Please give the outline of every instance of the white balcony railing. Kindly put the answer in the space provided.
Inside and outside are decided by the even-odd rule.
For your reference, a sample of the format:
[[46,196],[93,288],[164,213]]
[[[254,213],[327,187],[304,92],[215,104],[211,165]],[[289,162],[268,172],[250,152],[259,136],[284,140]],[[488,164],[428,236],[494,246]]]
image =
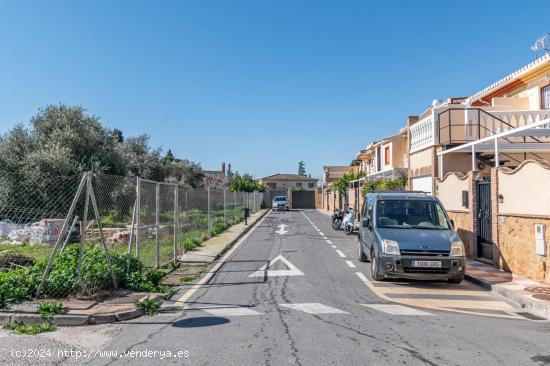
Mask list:
[[[510,129],[525,126],[545,119],[550,118],[550,110],[535,110],[531,111],[521,110],[515,110],[511,111],[489,111],[490,114],[481,114],[481,124],[491,131],[498,131],[503,132]],[[548,129],[548,126],[543,127]]]
[[410,152],[414,152],[430,146],[432,146],[436,143],[433,115],[429,115],[415,124],[410,128]]

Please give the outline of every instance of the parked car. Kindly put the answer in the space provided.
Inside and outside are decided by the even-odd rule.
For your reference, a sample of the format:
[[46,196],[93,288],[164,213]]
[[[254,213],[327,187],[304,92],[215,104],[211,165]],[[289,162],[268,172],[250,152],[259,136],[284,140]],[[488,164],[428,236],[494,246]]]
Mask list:
[[397,278],[437,280],[447,280],[453,283],[459,283],[463,280],[466,269],[466,262],[464,246],[445,210],[438,199],[425,193],[401,191],[402,192],[379,192],[367,194],[361,216],[361,223],[359,231],[359,260],[364,262],[370,260],[373,279],[378,280]]
[[272,209],[281,211],[284,210],[289,210],[289,204],[288,200],[286,196],[275,196],[272,202]]

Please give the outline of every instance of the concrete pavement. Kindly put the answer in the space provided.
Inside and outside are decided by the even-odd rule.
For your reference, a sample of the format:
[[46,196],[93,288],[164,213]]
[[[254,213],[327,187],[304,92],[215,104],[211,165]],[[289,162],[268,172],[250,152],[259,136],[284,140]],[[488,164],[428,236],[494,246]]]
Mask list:
[[[181,363],[207,365],[345,365],[426,365],[452,364],[457,365],[539,365],[550,361],[550,325],[545,321],[530,321],[517,313],[522,311],[507,303],[503,299],[470,284],[452,285],[446,283],[372,282],[367,264],[356,261],[357,238],[332,230],[326,216],[312,211],[271,212],[229,255],[202,285],[193,287],[193,294],[187,298],[182,294],[185,304],[174,303],[170,313],[131,322],[127,331],[115,339],[107,348],[114,351],[147,349],[152,350],[188,351],[188,356]],[[152,359],[105,358],[92,360],[91,364],[150,364]],[[276,233],[281,223],[287,225],[285,234]],[[177,362],[172,358],[165,363]]]

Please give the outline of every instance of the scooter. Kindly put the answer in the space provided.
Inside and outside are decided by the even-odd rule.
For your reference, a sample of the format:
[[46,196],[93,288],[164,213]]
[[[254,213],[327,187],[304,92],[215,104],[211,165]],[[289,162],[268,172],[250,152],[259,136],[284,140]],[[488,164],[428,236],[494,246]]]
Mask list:
[[342,224],[342,223],[344,216],[344,212],[337,208],[336,208],[332,216],[332,228],[335,230],[339,230]]
[[343,219],[343,225],[346,235],[350,235],[353,231],[354,230],[355,212],[353,208],[346,208],[346,213]]

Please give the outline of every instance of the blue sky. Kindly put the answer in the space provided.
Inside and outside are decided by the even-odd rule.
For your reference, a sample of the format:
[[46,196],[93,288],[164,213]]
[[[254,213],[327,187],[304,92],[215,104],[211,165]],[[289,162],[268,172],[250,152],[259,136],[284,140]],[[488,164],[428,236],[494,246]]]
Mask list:
[[296,173],[298,161],[305,160],[307,172],[319,178],[323,165],[349,164],[356,152],[373,140],[395,132],[404,125],[406,116],[420,113],[435,99],[468,95],[534,59],[529,45],[550,30],[550,2],[546,0],[510,1],[281,1],[132,1],[0,1],[0,132],[5,133],[18,122],[26,123],[39,107],[52,103],[82,104],[108,126],[122,129],[126,135],[150,134],[153,145],[169,148],[178,156],[200,162],[205,169],[217,169],[221,161],[230,162],[235,170],[251,173],[258,177],[280,172]]

